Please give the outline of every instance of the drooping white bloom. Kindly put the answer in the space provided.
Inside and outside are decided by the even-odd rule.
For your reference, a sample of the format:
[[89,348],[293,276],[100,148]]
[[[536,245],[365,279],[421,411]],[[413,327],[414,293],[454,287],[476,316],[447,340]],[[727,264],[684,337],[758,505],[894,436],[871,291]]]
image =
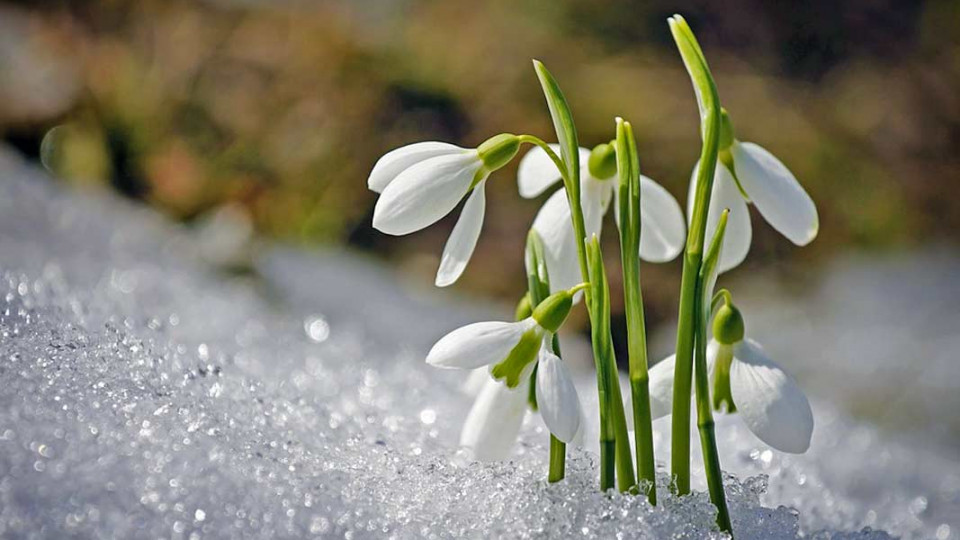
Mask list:
[[[728,207],[730,212],[719,271],[724,272],[737,266],[745,259],[750,247],[752,232],[747,203],[752,202],[766,221],[785,237],[798,246],[803,246],[811,242],[818,234],[819,222],[816,205],[787,167],[771,153],[755,143],[740,141],[734,138],[728,115],[723,111],[724,129],[729,146],[721,149],[721,158],[717,163],[707,222],[706,244],[711,241],[721,212]],[[693,169],[688,200],[688,215],[692,215],[692,209],[697,180],[698,163]]]
[[[489,370],[482,369],[472,372],[463,390],[477,397],[465,420],[460,437],[460,446],[470,449],[474,458],[483,461],[493,461],[506,459],[518,437],[528,406],[529,389],[525,383],[513,389],[490,376]],[[541,349],[535,389],[540,412],[546,425],[561,432],[553,434],[559,439],[576,444],[582,444],[584,420],[575,388],[562,359]],[[569,418],[578,418],[577,422],[568,422]]]
[[512,389],[484,373],[483,384],[475,401],[465,420],[460,437],[460,446],[470,449],[475,459],[483,461],[493,461],[505,459],[519,434],[527,408],[528,389],[523,385]]
[[[749,429],[763,442],[780,451],[791,453],[803,453],[809,448],[814,421],[808,400],[794,379],[767,356],[759,344],[749,339],[743,339],[728,346],[711,339],[707,349],[707,362],[711,380],[714,386],[711,393],[718,408],[717,397],[728,393],[733,405]],[[654,419],[671,414],[674,379],[675,355],[671,355],[650,369],[651,411]],[[725,380],[729,388],[721,387]]]
[[545,331],[531,316],[520,321],[512,322],[490,321],[473,323],[454,330],[444,336],[432,347],[425,361],[432,366],[446,368],[473,369],[495,364],[503,360],[524,340],[539,343]]
[[[535,312],[534,316],[515,322],[483,322],[471,324],[452,331],[438,341],[427,355],[426,362],[437,367],[473,369],[489,365],[491,378],[486,381],[466,421],[460,443],[472,448],[477,459],[495,459],[507,451],[522,421],[531,375],[536,365],[537,375],[534,383],[540,414],[551,433],[563,442],[571,442],[579,430],[581,417],[579,397],[564,362],[551,351],[553,334],[566,316],[572,301],[572,292],[562,291],[541,303],[549,309]],[[559,305],[550,300],[559,295],[563,296]]]
[[458,220],[445,246],[435,281],[436,286],[449,286],[460,277],[474,251],[482,226],[485,209],[485,182],[490,173],[506,164],[516,153],[520,143],[516,136],[505,134],[492,138],[476,149],[467,149],[443,142],[424,142],[408,145],[389,152],[378,160],[368,179],[368,188],[380,194],[374,210],[373,226],[382,232],[393,235],[405,235],[415,232],[435,223],[452,211],[465,196],[469,195]]
[[535,388],[538,408],[545,423],[556,438],[566,443],[573,441],[580,427],[581,415],[581,409],[578,394],[564,362],[550,350],[549,342],[545,341],[539,353],[538,364]]
[[[640,258],[652,262],[666,262],[677,256],[684,247],[686,228],[681,208],[669,192],[650,178],[641,175],[641,216]],[[535,218],[533,226],[543,240],[552,290],[559,290],[571,287],[582,280],[577,255],[577,246],[565,189],[559,189],[549,197]],[[580,148],[581,176],[581,206],[583,210],[586,238],[601,232],[603,218],[613,201],[615,216],[619,224],[618,184],[614,154],[608,152],[598,166],[590,167],[591,150]],[[520,161],[518,172],[518,185],[521,196],[531,198],[538,196],[561,179],[560,174],[553,162],[543,149],[534,146]],[[549,145],[555,151],[559,151],[559,145]]]

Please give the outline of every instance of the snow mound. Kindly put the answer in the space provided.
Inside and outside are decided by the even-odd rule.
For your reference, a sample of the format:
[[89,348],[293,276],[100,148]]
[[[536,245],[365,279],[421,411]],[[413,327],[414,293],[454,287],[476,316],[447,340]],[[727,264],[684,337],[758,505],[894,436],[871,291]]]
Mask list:
[[[678,499],[661,489],[661,504],[653,509],[640,497],[596,493],[596,458],[588,451],[571,451],[566,482],[546,485],[546,432],[529,418],[511,463],[475,464],[456,448],[457,433],[471,401],[459,391],[462,374],[428,368],[422,361],[426,348],[439,334],[494,308],[456,305],[432,293],[410,292],[381,269],[342,253],[269,248],[259,258],[260,275],[225,275],[206,266],[194,237],[151,212],[112,198],[60,191],[46,177],[7,152],[0,156],[0,538],[288,538],[321,537],[368,538],[454,537],[719,538],[708,498],[703,493]],[[868,526],[906,537],[955,539],[960,529],[960,473],[956,461],[928,453],[846,418],[829,405],[818,404],[813,450],[806,456],[782,456],[765,449],[734,418],[723,418],[718,426],[723,452],[731,507],[737,538],[889,538]],[[666,456],[666,434],[658,433],[658,455]]]

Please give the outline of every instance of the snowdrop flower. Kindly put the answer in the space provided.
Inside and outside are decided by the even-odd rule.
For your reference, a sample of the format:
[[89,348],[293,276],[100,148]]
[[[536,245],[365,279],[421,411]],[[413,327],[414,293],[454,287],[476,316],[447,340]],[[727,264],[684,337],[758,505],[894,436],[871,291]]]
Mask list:
[[489,373],[483,373],[482,385],[473,406],[466,417],[460,437],[460,446],[470,449],[474,458],[481,461],[496,461],[506,459],[509,455],[510,450],[519,435],[528,405],[528,391],[525,385],[515,388],[510,388],[504,384],[490,377]]
[[515,438],[524,414],[527,395],[527,384],[536,366],[535,390],[540,414],[551,433],[563,442],[572,442],[580,426],[580,402],[572,380],[562,360],[552,352],[551,344],[553,336],[565,320],[571,308],[575,288],[550,295],[534,309],[531,316],[516,322],[483,322],[467,325],[451,332],[439,340],[427,355],[426,362],[436,367],[472,369],[490,365],[490,375],[466,421],[460,443],[472,448],[477,459],[495,459],[505,454]]
[[[640,257],[650,262],[666,262],[677,256],[684,247],[686,227],[681,208],[672,195],[650,178],[641,175],[641,228]],[[553,291],[566,289],[580,282],[581,278],[577,255],[577,245],[565,189],[560,189],[548,198],[534,220],[533,227],[542,237]],[[615,147],[611,144],[600,144],[592,150],[580,148],[580,161],[583,165],[581,173],[581,201],[587,238],[600,233],[603,218],[613,200],[616,220],[619,225],[618,185]],[[536,197],[561,179],[559,171],[545,151],[536,146],[521,159],[518,172],[518,185],[521,196],[528,198]],[[555,151],[559,151],[559,145],[549,145]]]
[[[737,266],[744,260],[749,250],[752,234],[747,202],[752,202],[766,221],[785,237],[798,246],[805,246],[817,236],[819,225],[817,209],[813,201],[786,166],[767,150],[757,144],[737,140],[727,111],[723,108],[720,141],[720,149],[707,219],[707,244],[712,238],[722,209],[729,208],[730,212],[719,271],[724,272]],[[692,214],[699,162],[693,171],[688,200],[688,216]]]
[[[814,424],[812,412],[808,400],[793,378],[769,358],[757,342],[744,338],[744,323],[739,311],[729,302],[719,308],[713,324],[714,338],[708,343],[707,362],[713,386],[711,396],[715,410],[739,413],[749,429],[763,442],[780,451],[791,453],[804,453],[809,447]],[[653,367],[650,371],[651,408],[654,419],[671,414],[674,378],[675,356],[670,356]]]
[[444,287],[454,283],[463,272],[474,250],[481,230],[485,208],[484,184],[489,174],[507,164],[518,152],[520,141],[516,135],[502,134],[489,139],[475,149],[466,149],[444,142],[421,142],[398,148],[381,157],[375,165],[368,179],[368,188],[380,194],[374,210],[373,227],[387,234],[404,235],[418,231],[436,222],[451,212],[464,197],[469,195],[459,218],[445,246],[435,281],[436,286]]

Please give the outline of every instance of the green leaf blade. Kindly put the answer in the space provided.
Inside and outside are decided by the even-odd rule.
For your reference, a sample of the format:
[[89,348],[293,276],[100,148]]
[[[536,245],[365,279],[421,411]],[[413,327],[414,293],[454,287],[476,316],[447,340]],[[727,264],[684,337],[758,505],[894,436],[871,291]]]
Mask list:
[[[579,159],[579,143],[572,113],[566,100],[556,80],[542,62],[534,60],[534,67],[541,85],[553,122],[561,152],[561,157],[566,168],[566,179],[578,178],[580,166]],[[575,190],[579,193],[579,185],[565,187]]]

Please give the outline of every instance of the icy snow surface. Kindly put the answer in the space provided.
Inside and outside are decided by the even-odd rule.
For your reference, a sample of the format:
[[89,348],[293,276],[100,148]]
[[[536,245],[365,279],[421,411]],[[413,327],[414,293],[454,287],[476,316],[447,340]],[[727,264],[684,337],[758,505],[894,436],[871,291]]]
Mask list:
[[[639,497],[597,494],[595,457],[584,451],[570,452],[567,481],[549,487],[545,482],[545,434],[538,420],[529,417],[511,463],[474,464],[455,446],[460,423],[471,402],[459,389],[463,374],[427,368],[421,361],[430,342],[458,324],[503,312],[401,284],[387,271],[349,254],[264,247],[256,258],[257,275],[226,275],[205,264],[194,236],[149,211],[110,197],[69,193],[7,151],[0,153],[0,538],[454,537],[720,538],[713,525],[712,508],[704,494],[677,500],[661,489],[662,504],[654,510]],[[804,456],[785,456],[766,449],[734,417],[720,419],[719,430],[723,464],[731,473],[728,488],[737,538],[888,538],[887,534],[921,538],[957,538],[960,533],[960,468],[955,454],[933,450],[922,437],[907,439],[847,418],[839,406],[817,401],[813,448]],[[581,388],[586,404],[595,406],[589,371],[583,371]],[[658,456],[667,456],[666,434],[658,433]],[[957,379],[931,383],[956,389]],[[871,339],[865,326],[854,339]]]

